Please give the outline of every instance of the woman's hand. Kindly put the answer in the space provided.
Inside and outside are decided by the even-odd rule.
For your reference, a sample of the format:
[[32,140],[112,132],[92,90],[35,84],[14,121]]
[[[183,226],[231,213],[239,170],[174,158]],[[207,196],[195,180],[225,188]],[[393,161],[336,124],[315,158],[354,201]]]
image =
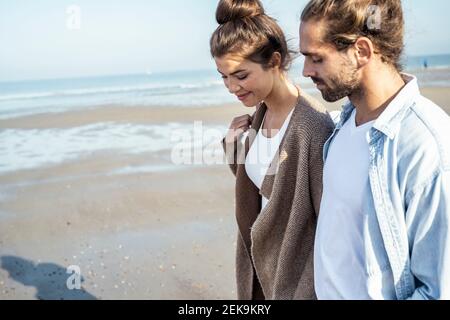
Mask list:
[[230,126],[226,138],[225,136],[225,141],[227,144],[235,142],[241,134],[245,132],[251,127],[251,123],[252,119],[250,115],[246,114],[238,117],[235,117],[232,121]]

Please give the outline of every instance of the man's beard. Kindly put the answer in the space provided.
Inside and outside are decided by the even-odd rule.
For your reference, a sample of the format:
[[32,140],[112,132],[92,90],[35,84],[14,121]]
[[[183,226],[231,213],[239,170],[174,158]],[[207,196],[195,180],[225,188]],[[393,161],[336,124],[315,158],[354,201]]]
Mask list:
[[328,102],[334,102],[343,98],[349,96],[353,94],[360,89],[359,82],[357,75],[358,68],[352,65],[350,61],[345,61],[341,66],[338,76],[331,76],[328,82],[334,85],[331,89],[324,81],[318,79],[315,82],[323,83],[327,88],[320,90],[324,99]]

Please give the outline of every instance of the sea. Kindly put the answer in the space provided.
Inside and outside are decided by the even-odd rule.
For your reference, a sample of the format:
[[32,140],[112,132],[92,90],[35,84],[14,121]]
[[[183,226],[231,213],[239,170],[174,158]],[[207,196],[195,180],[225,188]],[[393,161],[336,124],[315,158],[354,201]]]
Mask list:
[[[104,107],[109,108],[116,106],[126,107],[139,106],[146,108],[164,107],[169,106],[184,108],[211,106],[223,107],[224,104],[239,103],[234,96],[227,91],[217,70],[192,70],[175,72],[134,74],[62,79],[31,80],[10,82],[0,82],[0,121],[39,114],[65,113],[70,111],[91,110]],[[174,121],[155,125],[106,122],[92,123],[70,128],[8,128],[6,120],[0,127],[0,175],[23,170],[32,170],[79,159],[100,152],[116,152],[132,155],[165,151],[169,153],[174,146],[173,132],[184,132],[186,136],[193,136],[196,129],[193,125]],[[421,86],[434,87],[450,87],[450,55],[408,57],[403,60],[404,70],[417,76]],[[289,74],[290,78],[308,92],[316,91],[310,79],[301,76],[302,64],[294,64]],[[227,128],[226,124],[214,127],[203,126],[203,130],[225,133]],[[193,141],[192,144],[211,144],[216,137],[201,137],[199,141]],[[168,166],[145,166],[145,171]],[[132,172],[139,172],[140,168],[127,168]]]
[[[135,74],[127,75],[116,75],[80,78],[35,80],[8,82],[0,82],[0,119],[12,118],[41,113],[48,113],[63,112],[107,105],[140,106],[154,107],[161,106],[177,106],[181,107],[222,105],[228,103],[237,102],[235,97],[229,94],[216,70],[191,70],[176,72]],[[436,56],[426,56],[408,57],[404,60],[405,70],[412,72],[417,75],[422,86],[450,86],[450,55],[438,55]],[[315,90],[310,80],[301,76],[301,65],[295,64],[290,72],[290,77],[296,82],[303,86],[305,90],[312,92]],[[426,60],[427,69],[423,68]],[[439,70],[442,72],[430,72],[434,70]]]

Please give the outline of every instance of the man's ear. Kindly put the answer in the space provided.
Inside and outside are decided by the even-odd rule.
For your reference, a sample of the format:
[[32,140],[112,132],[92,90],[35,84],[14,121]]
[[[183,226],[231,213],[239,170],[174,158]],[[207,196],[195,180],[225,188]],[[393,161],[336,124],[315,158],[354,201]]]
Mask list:
[[358,63],[358,67],[360,67],[364,66],[370,62],[370,61],[373,57],[375,53],[375,51],[373,43],[369,38],[365,37],[361,37],[359,38],[358,38],[354,45],[355,53],[355,57]]

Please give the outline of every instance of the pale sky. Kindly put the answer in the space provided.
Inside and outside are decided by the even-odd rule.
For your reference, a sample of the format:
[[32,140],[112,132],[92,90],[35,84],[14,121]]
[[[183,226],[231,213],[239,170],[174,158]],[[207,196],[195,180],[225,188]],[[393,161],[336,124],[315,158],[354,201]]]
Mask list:
[[[209,54],[209,37],[216,27],[215,16],[216,0],[56,0],[0,0],[0,81],[12,81],[26,79],[61,78],[84,76],[154,72],[200,69],[214,69],[214,63]],[[406,54],[411,55],[424,55],[450,53],[450,19],[446,18],[450,11],[450,3],[446,0],[403,0],[407,26],[406,37]],[[298,34],[299,16],[307,0],[262,0],[267,12],[278,20],[288,38],[292,38],[291,46],[298,48]],[[71,6],[80,11],[79,20],[73,11],[67,11]]]

